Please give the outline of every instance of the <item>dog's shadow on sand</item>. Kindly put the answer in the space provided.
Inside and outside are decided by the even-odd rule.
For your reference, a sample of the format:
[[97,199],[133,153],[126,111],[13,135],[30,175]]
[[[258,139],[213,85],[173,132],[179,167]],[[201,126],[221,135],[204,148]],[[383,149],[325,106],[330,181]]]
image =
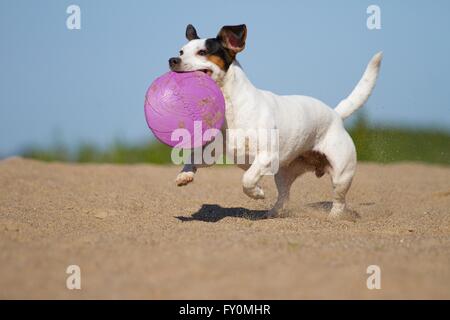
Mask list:
[[[257,220],[266,219],[267,210],[252,210],[241,207],[237,207],[225,208],[216,204],[204,204],[198,211],[189,216],[176,216],[177,219],[184,222],[194,221],[213,222],[217,222],[227,217],[232,217],[250,220]],[[332,202],[324,201],[306,204],[304,209],[309,208],[320,214],[328,214],[332,207]],[[345,220],[355,221],[361,218],[358,212],[351,210],[346,210]],[[292,212],[287,216],[296,216]],[[286,216],[280,216],[280,218],[285,218]]]
[[227,217],[234,217],[246,219],[251,220],[255,220],[264,219],[267,212],[267,210],[252,210],[240,207],[225,208],[215,204],[204,204],[199,210],[188,217],[186,216],[177,216],[176,218],[183,222],[194,221],[213,222],[217,222]]

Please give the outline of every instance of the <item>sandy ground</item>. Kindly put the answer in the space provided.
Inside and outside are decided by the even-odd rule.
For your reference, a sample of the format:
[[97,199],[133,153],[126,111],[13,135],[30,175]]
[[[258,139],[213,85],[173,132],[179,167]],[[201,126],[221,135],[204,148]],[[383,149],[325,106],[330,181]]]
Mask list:
[[[326,218],[331,192],[330,182],[327,176],[319,179],[310,174],[298,179],[293,188],[290,217],[259,221],[257,217],[275,201],[276,193],[272,178],[266,177],[263,182],[268,199],[255,201],[242,194],[240,183],[242,171],[231,167],[217,167],[200,170],[193,185],[181,188],[175,186],[174,179],[179,168],[147,165],[92,165],[52,164],[14,158],[0,161],[0,298],[107,298],[190,299],[196,298],[251,299],[352,298],[364,299],[393,298],[450,298],[450,168],[415,164],[398,164],[390,165],[360,164],[348,198],[351,208],[361,216],[356,222],[328,222]],[[66,267],[74,264],[81,267],[81,290],[67,290],[66,285]],[[366,267],[377,264],[381,269],[381,290],[368,290]]]

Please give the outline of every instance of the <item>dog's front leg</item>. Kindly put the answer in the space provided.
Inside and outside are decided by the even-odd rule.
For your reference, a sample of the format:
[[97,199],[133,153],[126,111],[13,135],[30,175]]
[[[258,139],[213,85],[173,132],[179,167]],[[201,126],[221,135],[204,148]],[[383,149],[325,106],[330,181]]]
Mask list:
[[197,170],[196,166],[192,164],[186,164],[185,166],[184,164],[182,171],[178,174],[176,178],[176,182],[177,186],[183,186],[188,184],[193,181],[195,173]]
[[[194,181],[194,176],[198,168],[207,167],[214,165],[212,164],[207,164],[203,162],[201,163],[196,163],[192,161],[188,164],[184,164],[183,168],[176,178],[176,182],[177,186],[184,186]],[[193,160],[193,155],[191,155],[191,160]]]
[[[190,183],[194,180],[194,176],[198,168],[207,167],[211,166],[218,161],[221,156],[226,145],[221,137],[216,137],[213,142],[211,142],[204,146],[199,149],[192,149],[189,158],[189,163],[185,164],[183,168],[176,178],[176,184],[179,186],[184,186]],[[205,153],[205,148],[210,147],[209,152]],[[195,156],[197,152],[199,156]]]
[[207,164],[203,163],[201,164],[184,164],[183,168],[176,178],[176,182],[177,186],[184,186],[194,181],[194,176],[198,168],[208,167],[214,165],[212,164]]
[[243,190],[245,194],[254,199],[264,199],[265,195],[263,190],[258,184],[263,175],[271,174],[271,167],[273,158],[270,154],[262,153],[257,155],[248,170],[244,173],[242,181],[243,186]]

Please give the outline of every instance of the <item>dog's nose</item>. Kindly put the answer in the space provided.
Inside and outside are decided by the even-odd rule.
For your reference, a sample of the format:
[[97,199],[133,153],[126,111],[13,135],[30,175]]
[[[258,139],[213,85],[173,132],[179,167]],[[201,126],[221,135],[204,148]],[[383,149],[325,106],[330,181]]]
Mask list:
[[169,59],[169,65],[170,67],[174,67],[180,63],[181,61],[181,59],[177,57],[173,57]]

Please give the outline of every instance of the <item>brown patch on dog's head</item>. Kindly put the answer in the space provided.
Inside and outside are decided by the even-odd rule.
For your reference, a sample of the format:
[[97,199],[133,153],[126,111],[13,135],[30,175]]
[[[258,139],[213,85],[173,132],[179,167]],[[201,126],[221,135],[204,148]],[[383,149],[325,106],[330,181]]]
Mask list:
[[219,39],[215,38],[211,38],[206,40],[205,44],[207,53],[207,59],[217,65],[222,71],[227,71],[229,67],[234,60],[236,56],[230,50],[224,47]]
[[220,69],[227,71],[229,67],[236,57],[236,54],[244,50],[247,32],[246,24],[245,25],[227,26],[222,27],[216,38],[207,39],[205,43],[208,56],[208,60],[219,66]]
[[235,61],[236,55],[244,49],[245,45],[247,30],[245,25],[227,26],[222,27],[216,38],[203,39],[199,39],[197,32],[192,25],[187,25],[185,35],[189,41],[180,51],[179,57],[174,57],[168,60],[171,71],[191,71],[196,70],[201,71],[207,74],[217,81],[227,72],[231,64]]
[[207,59],[218,66],[221,69],[225,71],[226,71],[226,63],[222,57],[221,56],[212,54],[213,55],[208,55]]

